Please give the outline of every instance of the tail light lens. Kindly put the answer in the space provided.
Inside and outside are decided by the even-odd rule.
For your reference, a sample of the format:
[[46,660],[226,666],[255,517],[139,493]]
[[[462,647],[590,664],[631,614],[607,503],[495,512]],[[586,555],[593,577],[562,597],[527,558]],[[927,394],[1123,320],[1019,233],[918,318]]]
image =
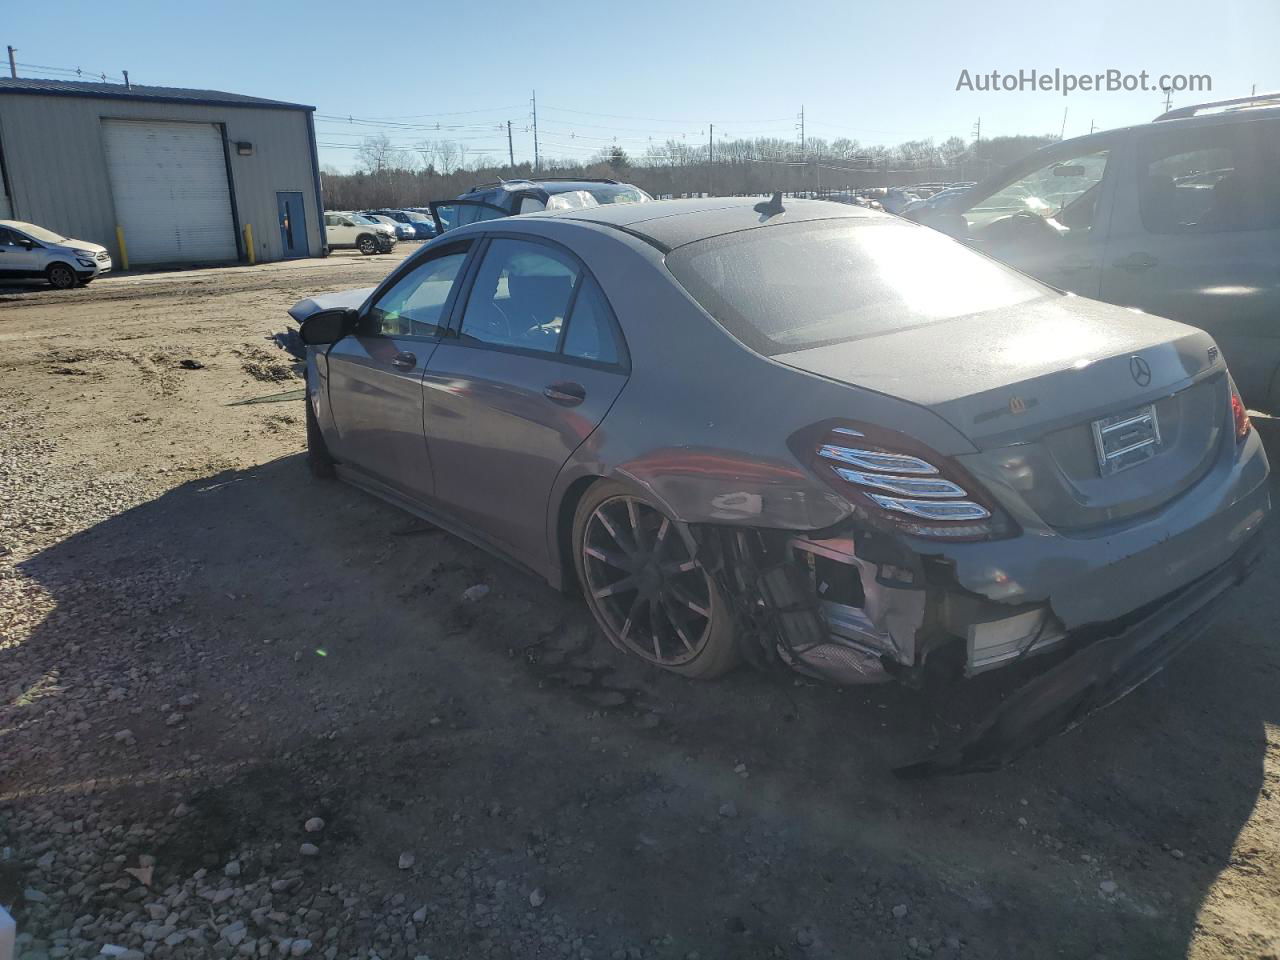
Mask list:
[[813,468],[840,494],[873,517],[910,535],[934,539],[979,540],[1011,535],[1017,527],[962,468],[902,434],[868,426],[841,426],[826,429],[812,453]]
[[1242,443],[1248,436],[1251,429],[1251,421],[1245,406],[1233,380],[1230,380],[1230,401],[1234,424],[1236,443]]

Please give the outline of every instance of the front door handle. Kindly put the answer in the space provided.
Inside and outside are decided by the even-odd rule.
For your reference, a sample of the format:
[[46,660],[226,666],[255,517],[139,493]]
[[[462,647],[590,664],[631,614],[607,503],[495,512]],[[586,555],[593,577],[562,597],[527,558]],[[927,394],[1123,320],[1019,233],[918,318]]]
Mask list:
[[1114,261],[1113,265],[1117,268],[1137,273],[1152,268],[1158,264],[1158,260],[1146,252],[1135,252]]
[[544,388],[543,395],[555,403],[565,406],[575,406],[581,404],[585,399],[585,389],[580,383],[565,381],[553,383]]
[[400,351],[391,360],[391,364],[399,369],[408,370],[413,369],[417,364],[417,359],[415,354],[405,351]]

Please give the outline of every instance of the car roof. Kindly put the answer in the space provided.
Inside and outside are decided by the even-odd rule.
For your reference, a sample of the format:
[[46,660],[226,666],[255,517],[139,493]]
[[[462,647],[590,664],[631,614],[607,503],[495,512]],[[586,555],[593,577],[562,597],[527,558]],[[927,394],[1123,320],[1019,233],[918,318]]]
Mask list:
[[862,207],[827,201],[783,199],[783,213],[767,217],[753,209],[767,197],[721,197],[711,198],[664,200],[640,204],[612,204],[560,211],[552,211],[523,215],[530,218],[549,218],[594,223],[620,229],[667,250],[702,239],[767,225],[828,219],[873,220],[897,219]]

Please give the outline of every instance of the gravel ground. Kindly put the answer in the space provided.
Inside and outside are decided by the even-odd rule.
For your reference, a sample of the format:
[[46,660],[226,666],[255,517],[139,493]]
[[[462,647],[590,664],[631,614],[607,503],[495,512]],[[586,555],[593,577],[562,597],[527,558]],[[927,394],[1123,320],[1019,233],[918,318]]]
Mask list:
[[628,958],[1232,958],[1280,956],[1280,725],[1277,551],[1200,645],[1128,699],[1000,773],[903,784],[887,772],[944,732],[931,705],[896,687],[850,691],[742,670],[716,684],[694,684],[629,663],[596,637],[582,605],[359,491],[309,479],[304,462],[300,403],[230,404],[301,387],[288,358],[267,339],[297,298],[376,282],[398,257],[336,256],[326,261],[104,279],[84,290],[0,290],[0,776],[0,899],[20,922],[19,957]]

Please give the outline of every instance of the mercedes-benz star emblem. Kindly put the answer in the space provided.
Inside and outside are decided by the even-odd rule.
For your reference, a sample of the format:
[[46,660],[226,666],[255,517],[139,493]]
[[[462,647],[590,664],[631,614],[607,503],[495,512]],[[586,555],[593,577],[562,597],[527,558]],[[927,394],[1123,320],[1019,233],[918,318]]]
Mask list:
[[1151,382],[1152,376],[1151,370],[1149,364],[1142,358],[1136,355],[1131,357],[1129,366],[1131,374],[1135,382],[1141,387],[1145,387]]

